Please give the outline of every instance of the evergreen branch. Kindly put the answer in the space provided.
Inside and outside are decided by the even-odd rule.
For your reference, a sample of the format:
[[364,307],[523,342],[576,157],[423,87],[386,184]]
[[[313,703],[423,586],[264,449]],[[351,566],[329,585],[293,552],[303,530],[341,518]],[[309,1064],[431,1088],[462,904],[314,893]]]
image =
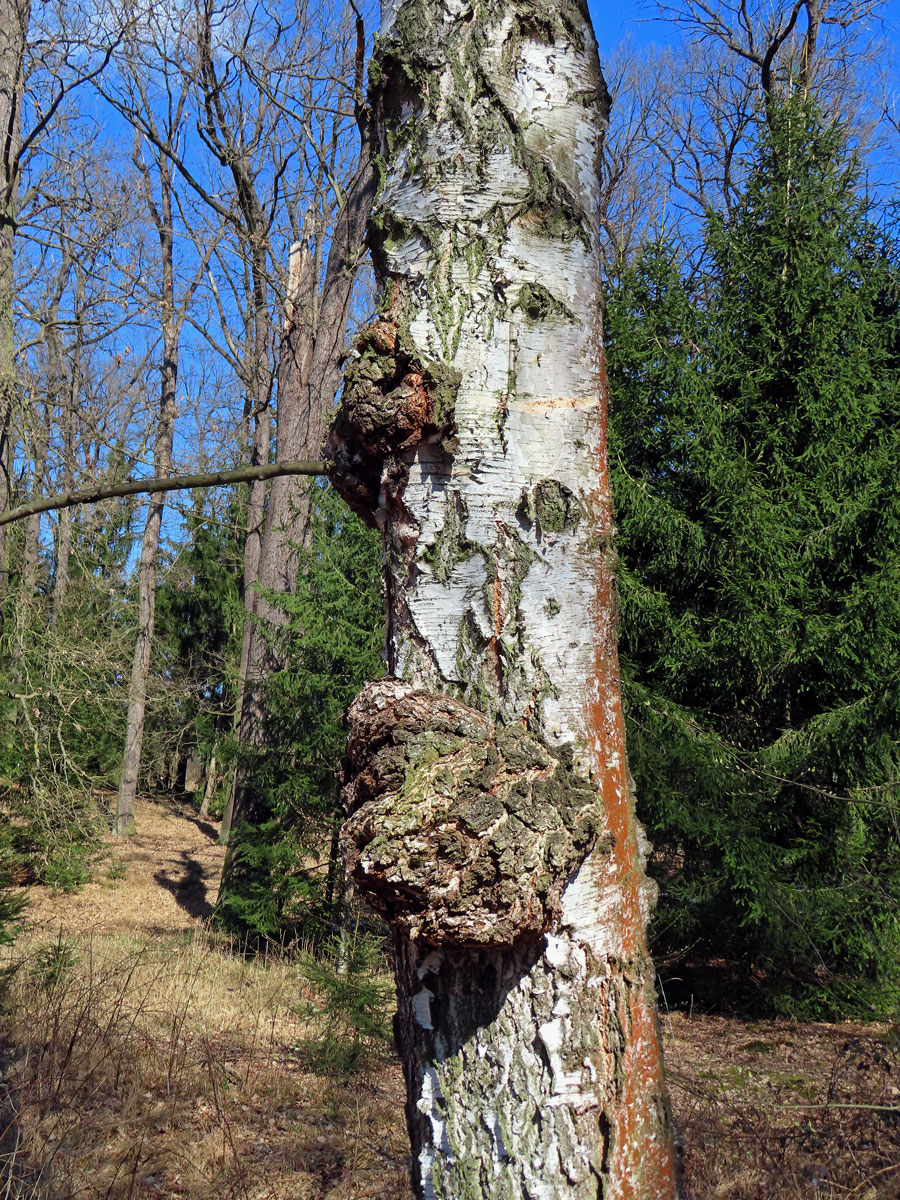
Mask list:
[[[654,714],[676,721],[684,733],[705,748],[721,752],[723,757],[713,760],[716,764],[730,770],[741,771],[760,780],[767,780],[798,789],[825,799],[843,803],[848,802],[894,811],[895,806],[892,802],[865,798],[861,793],[900,788],[900,780],[885,780],[876,784],[850,787],[840,792],[777,773],[742,757],[738,748],[707,728],[670,700],[664,709],[653,708]],[[628,721],[650,737],[656,732],[637,717],[632,709],[628,716]],[[765,753],[785,739],[783,734],[776,742],[759,748],[759,753]],[[787,730],[786,734],[801,736],[808,732],[808,728]],[[651,694],[646,688],[640,688],[642,696]]]
[[215,487],[287,476],[315,476],[324,474],[324,463],[317,461],[299,460],[259,465],[246,465],[240,468],[189,475],[176,475],[163,478],[128,480],[63,493],[30,501],[0,514],[0,526],[19,521],[33,515],[83,504],[140,494],[156,494],[168,491]]

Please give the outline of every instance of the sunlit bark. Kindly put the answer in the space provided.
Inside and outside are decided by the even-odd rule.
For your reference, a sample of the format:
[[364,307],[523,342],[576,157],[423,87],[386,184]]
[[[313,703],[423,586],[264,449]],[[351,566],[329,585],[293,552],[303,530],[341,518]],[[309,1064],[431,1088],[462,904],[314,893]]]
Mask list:
[[380,188],[369,233],[384,290],[380,319],[361,334],[326,448],[332,476],[353,507],[383,529],[389,609],[388,679],[368,687],[351,707],[345,794],[350,816],[344,834],[351,874],[396,930],[398,1037],[407,1083],[414,1186],[419,1197],[673,1198],[677,1189],[645,930],[653,901],[625,758],[617,669],[613,527],[605,454],[605,398],[600,327],[598,158],[609,103],[585,6],[573,0],[408,0],[386,4],[371,75]]

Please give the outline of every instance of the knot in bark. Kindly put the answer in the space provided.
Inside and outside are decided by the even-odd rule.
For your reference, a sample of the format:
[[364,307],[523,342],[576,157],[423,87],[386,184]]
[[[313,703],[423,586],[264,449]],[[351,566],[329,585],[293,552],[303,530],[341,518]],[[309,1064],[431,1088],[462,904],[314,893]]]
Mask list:
[[368,524],[373,526],[382,488],[399,495],[408,479],[408,468],[399,456],[426,441],[439,441],[451,450],[456,429],[454,410],[461,375],[453,368],[441,363],[420,363],[395,322],[379,319],[365,328],[356,338],[354,353],[344,371],[342,398],[325,442],[324,457],[329,478],[350,507]]
[[575,772],[570,749],[552,750],[522,727],[498,727],[481,713],[448,696],[434,695],[390,678],[368,686],[349,708],[350,731],[344,767],[344,799],[349,816],[343,830],[348,872],[372,905],[411,938],[430,944],[502,945],[547,931],[559,915],[561,895],[568,879],[592,849],[600,827],[600,799],[594,786]]

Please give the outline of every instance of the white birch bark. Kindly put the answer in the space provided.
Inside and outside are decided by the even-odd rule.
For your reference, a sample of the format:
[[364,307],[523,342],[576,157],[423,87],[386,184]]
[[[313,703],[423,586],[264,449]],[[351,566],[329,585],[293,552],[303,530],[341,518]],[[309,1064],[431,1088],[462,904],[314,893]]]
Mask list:
[[352,707],[345,776],[347,856],[352,876],[396,928],[399,1042],[406,1077],[415,1192],[420,1197],[591,1198],[652,1200],[678,1194],[645,930],[653,899],[625,761],[616,658],[613,527],[605,458],[605,394],[600,327],[598,158],[609,105],[585,4],[576,0],[386,0],[371,73],[379,189],[369,237],[384,291],[381,319],[362,333],[326,449],[333,480],[355,508],[383,529],[389,605],[388,680],[369,686]]

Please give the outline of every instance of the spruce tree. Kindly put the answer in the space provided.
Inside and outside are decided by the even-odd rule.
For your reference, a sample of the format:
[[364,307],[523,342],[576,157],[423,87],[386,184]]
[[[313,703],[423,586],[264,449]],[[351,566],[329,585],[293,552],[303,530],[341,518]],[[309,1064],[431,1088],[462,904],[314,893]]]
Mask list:
[[239,494],[215,502],[206,492],[193,492],[180,537],[165,548],[165,570],[158,587],[151,679],[159,680],[149,693],[144,735],[143,786],[152,786],[154,774],[160,781],[170,774],[173,746],[182,756],[196,749],[207,763],[214,758],[221,769],[234,759],[234,683],[238,667],[244,612],[241,585],[244,514]]
[[657,949],[695,995],[714,977],[690,970],[693,964],[727,963],[717,996],[813,1015],[841,1011],[883,1013],[900,995],[898,785],[900,774],[900,502],[895,478],[900,456],[900,301],[897,252],[862,192],[859,167],[840,129],[807,98],[781,101],[761,125],[744,195],[728,218],[710,216],[706,233],[708,269],[688,284],[665,244],[650,246],[608,297],[607,327],[612,401],[611,448],[621,556],[622,645],[630,761],[655,849],[662,896],[657,922]]
[[385,614],[381,585],[381,550],[379,534],[365,527],[328,484],[316,483],[310,491],[310,544],[298,551],[298,582],[295,594],[271,593],[267,598],[284,613],[285,623],[268,627],[266,636],[278,640],[281,669],[268,678],[264,695],[266,732],[264,752],[244,750],[248,775],[263,801],[269,817],[257,826],[242,822],[233,829],[230,844],[238,866],[225,879],[216,910],[219,920],[228,927],[244,934],[274,936],[292,927],[314,941],[327,927],[339,898],[336,834],[342,815],[339,798],[338,772],[346,740],[345,711],[364,682],[382,676]]

